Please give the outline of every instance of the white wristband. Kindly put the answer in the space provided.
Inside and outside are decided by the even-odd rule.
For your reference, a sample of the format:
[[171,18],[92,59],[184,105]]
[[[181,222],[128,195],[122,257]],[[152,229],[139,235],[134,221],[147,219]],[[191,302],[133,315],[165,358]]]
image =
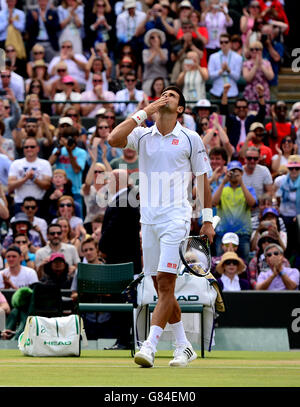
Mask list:
[[139,111],[132,115],[131,118],[134,119],[137,124],[137,125],[141,125],[147,118],[148,117],[146,112],[143,110],[139,110]]
[[202,210],[202,222],[209,222],[213,223],[213,210],[210,208],[205,208],[203,209]]

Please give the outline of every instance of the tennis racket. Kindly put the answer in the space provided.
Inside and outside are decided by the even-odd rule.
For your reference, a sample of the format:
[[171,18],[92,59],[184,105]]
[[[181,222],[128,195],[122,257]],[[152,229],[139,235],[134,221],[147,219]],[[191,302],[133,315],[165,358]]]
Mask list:
[[[207,235],[202,235],[200,236],[190,236],[182,240],[179,247],[179,251],[180,257],[185,267],[185,271],[193,274],[200,277],[205,277],[210,273],[211,267],[211,257],[210,244]],[[213,221],[213,228],[215,229],[220,219],[218,216],[214,216]]]

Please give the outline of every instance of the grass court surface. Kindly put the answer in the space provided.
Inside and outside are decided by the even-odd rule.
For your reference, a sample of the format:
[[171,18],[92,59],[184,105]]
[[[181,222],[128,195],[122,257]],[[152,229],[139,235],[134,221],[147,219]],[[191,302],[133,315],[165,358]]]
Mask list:
[[172,355],[172,351],[158,351],[154,368],[146,369],[135,365],[129,351],[107,351],[83,350],[80,357],[46,357],[42,358],[23,356],[19,350],[0,350],[0,387],[27,387],[70,387],[74,386],[87,387],[115,386],[144,387],[255,387],[300,387],[300,352],[274,352],[218,351],[206,352],[205,359],[199,358],[185,368],[169,368],[168,363]]

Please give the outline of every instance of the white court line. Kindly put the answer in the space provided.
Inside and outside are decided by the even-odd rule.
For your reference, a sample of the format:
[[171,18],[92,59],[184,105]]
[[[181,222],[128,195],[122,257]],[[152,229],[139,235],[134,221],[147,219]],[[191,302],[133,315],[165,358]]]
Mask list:
[[[130,365],[118,365],[96,364],[69,364],[65,365],[61,364],[55,365],[56,364],[38,363],[39,362],[31,364],[16,364],[18,363],[10,364],[1,364],[0,362],[0,367],[10,367],[14,368],[16,367],[20,368],[22,367],[26,368],[31,367],[46,367],[65,368],[77,366],[89,368],[91,367],[100,368],[106,367],[107,368],[128,368],[132,369],[133,367],[140,368],[140,367],[134,364]],[[280,365],[276,366],[256,366],[250,365],[252,366],[189,366],[184,369],[202,369],[200,370],[209,369],[268,369],[277,369],[296,370],[300,370],[300,366],[284,366]],[[170,366],[155,366],[148,370],[157,369],[166,369],[170,370]],[[179,370],[177,369],[171,369],[172,371]]]

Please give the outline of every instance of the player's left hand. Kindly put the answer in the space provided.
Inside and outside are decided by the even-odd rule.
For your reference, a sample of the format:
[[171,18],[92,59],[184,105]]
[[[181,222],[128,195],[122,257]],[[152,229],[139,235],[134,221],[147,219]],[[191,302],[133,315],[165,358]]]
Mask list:
[[201,235],[206,235],[208,238],[211,245],[212,243],[215,235],[215,231],[211,222],[204,222],[202,225],[202,226],[199,233]]

